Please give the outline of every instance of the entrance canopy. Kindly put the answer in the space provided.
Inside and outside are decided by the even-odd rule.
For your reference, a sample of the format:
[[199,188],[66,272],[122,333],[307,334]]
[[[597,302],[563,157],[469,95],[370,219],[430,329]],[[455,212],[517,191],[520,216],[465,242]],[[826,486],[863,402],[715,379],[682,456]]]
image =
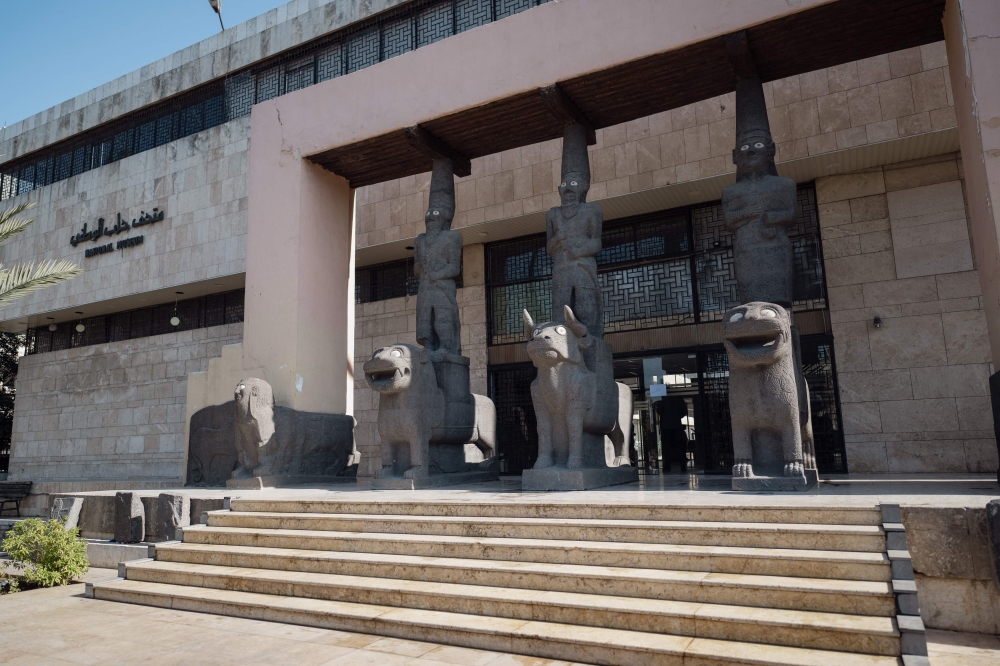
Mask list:
[[[716,35],[654,54],[628,60],[558,82],[558,90],[535,88],[420,122],[420,131],[401,128],[312,155],[311,160],[348,180],[353,188],[429,171],[434,152],[466,160],[559,137],[567,119],[582,120],[593,128],[610,126],[734,91],[736,78],[726,54],[722,33]],[[756,24],[742,24],[736,16],[731,30],[745,28],[757,68],[764,82],[942,40],[944,36],[941,21],[946,0],[839,0],[813,5],[794,14],[768,18],[762,12]],[[648,18],[690,24],[712,33],[710,23],[722,24],[737,11],[731,3],[663,3]],[[580,4],[607,4],[608,22],[613,23],[635,3],[574,3],[541,7],[516,18],[523,22],[544,11],[574,12]],[[572,38],[592,43],[595,50],[604,50],[601,34],[552,34],[553,47]],[[758,11],[776,3],[744,3]],[[662,25],[665,46],[670,40],[670,25]],[[427,95],[437,92],[428,86]],[[496,68],[507,64],[497,60]],[[716,19],[711,12],[724,14]]]

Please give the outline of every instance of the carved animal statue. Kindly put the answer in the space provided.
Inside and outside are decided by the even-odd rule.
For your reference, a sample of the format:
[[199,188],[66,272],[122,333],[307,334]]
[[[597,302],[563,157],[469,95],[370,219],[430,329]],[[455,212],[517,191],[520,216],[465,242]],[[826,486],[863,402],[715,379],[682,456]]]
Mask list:
[[483,396],[460,390],[450,401],[440,385],[432,354],[426,350],[410,344],[396,344],[376,351],[363,367],[366,380],[370,387],[380,395],[377,425],[382,444],[382,468],[375,473],[376,478],[399,477],[414,479],[430,476],[433,467],[438,467],[437,471],[457,471],[453,469],[442,469],[436,458],[432,457],[432,448],[462,451],[466,444],[474,444],[480,454],[469,460],[468,451],[465,459],[476,464],[479,469],[486,470],[496,465],[496,411],[492,401]]
[[789,313],[785,308],[772,303],[753,302],[731,308],[725,315],[722,336],[729,360],[729,398],[735,463],[733,469],[733,477],[751,477],[761,473],[771,476],[805,477],[799,390],[796,380],[795,359]]
[[[587,327],[578,321],[570,307],[564,306],[565,324],[550,322],[536,326],[527,310],[523,312],[525,334],[529,337],[526,349],[539,374],[530,387],[538,428],[538,458],[533,469],[561,466],[571,469],[595,466],[595,462],[606,464],[604,445],[600,445],[600,459],[596,462],[586,449],[588,435],[608,435],[614,449],[613,467],[630,465],[627,450],[632,414],[632,397],[629,388],[614,382],[609,349],[604,342],[589,335]],[[603,344],[607,358],[595,358],[592,363],[598,372],[591,370],[585,360],[585,352],[597,345],[599,350]],[[604,442],[603,436],[597,442]]]
[[263,379],[250,378],[239,381],[234,391],[235,413],[235,442],[238,464],[232,475],[233,479],[274,476],[307,477],[349,477],[355,475],[359,457],[353,438],[354,418],[349,415],[303,412],[287,407],[275,406],[271,386]]

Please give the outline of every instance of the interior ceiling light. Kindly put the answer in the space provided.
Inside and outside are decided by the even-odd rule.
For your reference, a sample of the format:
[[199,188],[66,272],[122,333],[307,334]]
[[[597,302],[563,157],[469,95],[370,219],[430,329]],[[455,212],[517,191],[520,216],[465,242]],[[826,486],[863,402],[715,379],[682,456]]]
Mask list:
[[[175,298],[175,304],[174,311],[173,315],[169,321],[172,326],[176,327],[180,324],[180,320],[177,314],[177,301]],[[182,294],[184,293],[179,291],[175,294]]]
[[86,328],[82,321],[82,315],[83,313],[78,311],[74,313],[80,315],[80,320],[74,329],[79,333],[85,332]]

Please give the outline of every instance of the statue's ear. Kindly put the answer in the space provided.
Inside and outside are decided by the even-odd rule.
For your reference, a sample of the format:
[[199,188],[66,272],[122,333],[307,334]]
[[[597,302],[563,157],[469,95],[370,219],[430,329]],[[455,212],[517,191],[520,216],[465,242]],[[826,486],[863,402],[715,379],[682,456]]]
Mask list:
[[532,318],[528,311],[525,308],[522,312],[525,336],[529,339],[531,339],[534,331],[534,323]]
[[579,322],[575,316],[572,310],[568,305],[564,305],[564,314],[567,325],[576,336],[581,339],[581,347],[585,347],[582,343],[583,339],[587,337],[588,333],[586,326]]

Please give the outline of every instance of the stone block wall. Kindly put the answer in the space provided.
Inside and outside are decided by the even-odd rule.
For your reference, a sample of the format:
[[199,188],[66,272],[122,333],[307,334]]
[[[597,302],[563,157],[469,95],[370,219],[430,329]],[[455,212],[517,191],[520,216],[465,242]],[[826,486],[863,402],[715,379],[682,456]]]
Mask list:
[[[779,163],[957,126],[943,41],[764,83],[764,91]],[[588,198],[593,201],[736,171],[730,155],[735,143],[735,92],[625,123],[597,130],[597,144],[590,147],[593,182]],[[456,228],[538,212],[560,204],[556,187],[560,181],[561,138],[472,160],[472,175],[456,180]],[[357,247],[362,248],[417,236],[421,232],[431,174],[424,173],[357,189]]]
[[853,473],[994,473],[999,466],[988,387],[992,363],[982,296],[971,247],[960,160],[953,154],[817,180],[816,187],[849,469]]
[[187,374],[207,370],[209,359],[219,356],[224,345],[242,342],[243,324],[232,324],[27,356],[21,359],[18,376],[9,479],[38,482],[71,481],[95,482],[105,480],[183,483],[186,464],[185,414]]
[[[396,343],[416,344],[416,296],[411,296],[356,305],[355,328],[355,374],[354,415],[356,419],[355,438],[357,448],[361,455],[358,477],[371,477],[380,466],[380,441],[377,430],[378,395],[368,387],[363,374],[362,366],[377,349]],[[462,355],[470,358],[470,384],[472,393],[488,395],[487,376],[487,360],[486,301],[483,266],[483,245],[467,245],[463,249],[463,287],[458,289],[457,297],[462,325],[461,330]]]

